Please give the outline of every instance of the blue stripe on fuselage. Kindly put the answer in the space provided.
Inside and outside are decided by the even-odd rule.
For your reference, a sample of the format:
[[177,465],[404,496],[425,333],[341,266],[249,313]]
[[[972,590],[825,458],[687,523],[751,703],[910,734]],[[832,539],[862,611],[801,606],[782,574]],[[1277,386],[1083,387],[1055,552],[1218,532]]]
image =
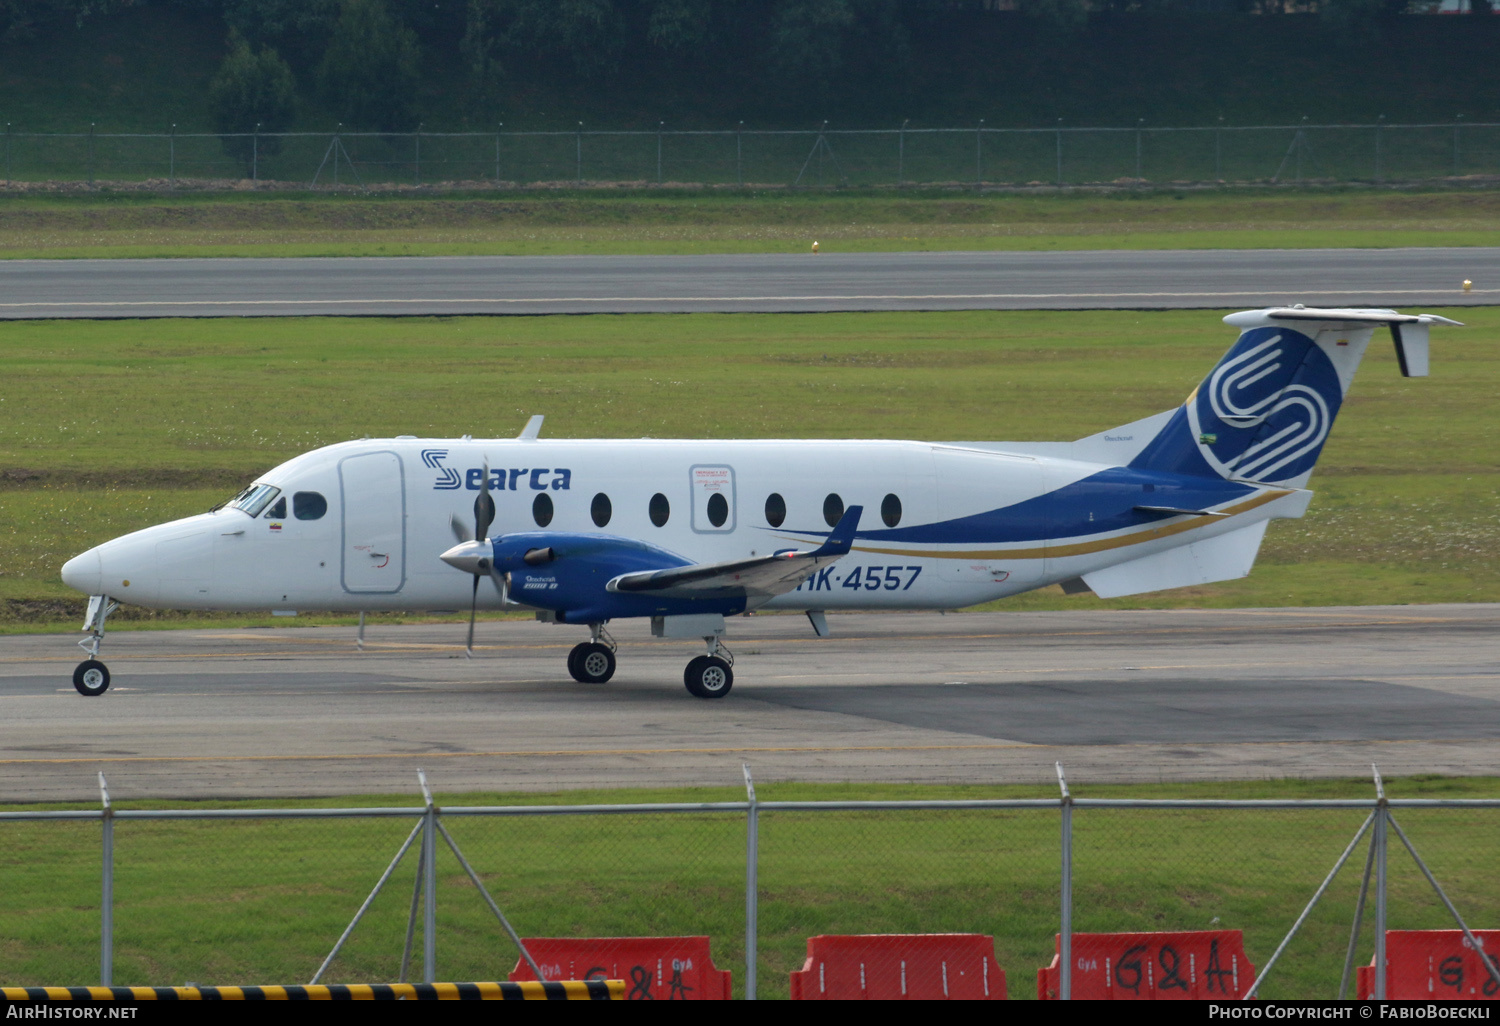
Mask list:
[[[1074,538],[1107,533],[1160,521],[1164,515],[1135,511],[1137,505],[1168,506],[1189,509],[1209,509],[1256,492],[1255,487],[1216,479],[1115,466],[1034,498],[974,515],[933,523],[879,530],[858,530],[857,541],[955,545],[1038,542],[1056,538]],[[822,536],[829,532],[785,529],[791,533]]]

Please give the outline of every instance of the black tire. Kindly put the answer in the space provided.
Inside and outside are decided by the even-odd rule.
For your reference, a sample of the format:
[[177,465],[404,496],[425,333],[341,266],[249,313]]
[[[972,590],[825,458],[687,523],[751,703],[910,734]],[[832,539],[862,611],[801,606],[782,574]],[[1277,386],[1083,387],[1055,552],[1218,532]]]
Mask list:
[[616,659],[613,652],[605,645],[597,643],[584,643],[573,650],[575,654],[570,659],[570,670],[575,680],[588,684],[601,684],[610,680],[616,670]]
[[76,689],[82,695],[92,697],[101,695],[108,689],[110,682],[110,674],[104,663],[91,659],[82,662],[76,667],[73,676],[73,682]]
[[582,652],[589,647],[589,642],[581,643],[570,650],[567,659],[567,667],[570,675],[575,681],[584,682],[579,675],[577,664]]
[[689,662],[684,673],[684,680],[687,690],[696,697],[707,699],[717,699],[726,696],[731,690],[733,683],[733,674],[729,663],[717,657],[700,656]]

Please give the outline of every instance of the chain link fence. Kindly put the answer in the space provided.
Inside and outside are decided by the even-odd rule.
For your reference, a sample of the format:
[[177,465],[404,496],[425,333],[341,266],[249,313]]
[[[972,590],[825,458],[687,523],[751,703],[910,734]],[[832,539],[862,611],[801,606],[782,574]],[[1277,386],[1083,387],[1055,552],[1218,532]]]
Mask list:
[[233,183],[262,187],[383,189],[428,186],[459,188],[678,186],[809,188],[1152,186],[1212,183],[1253,184],[1465,182],[1500,178],[1500,124],[1459,122],[1448,124],[1089,128],[1060,125],[1046,129],[935,128],[679,131],[536,131],[369,133],[41,133],[5,129],[4,174],[8,189],[43,183],[162,189],[220,187]]
[[[706,985],[707,964],[641,965],[623,937],[703,937],[717,969],[731,971],[733,997],[787,998],[817,936],[842,936],[863,990],[903,988],[921,969],[919,951],[895,952],[881,934],[981,934],[986,957],[942,964],[942,986],[1025,999],[1037,995],[1037,971],[1059,956],[1051,991],[1070,996],[1074,980],[1102,970],[1119,996],[1246,994],[1287,1000],[1354,996],[1354,968],[1377,963],[1373,993],[1380,994],[1384,931],[1500,928],[1500,888],[1487,864],[1500,839],[1500,800],[1128,800],[1062,797],[1052,799],[774,802],[747,800],[697,804],[438,807],[314,809],[117,809],[42,811],[0,812],[0,911],[8,925],[0,944],[0,983],[8,985],[227,985],[505,979],[528,968],[518,938],[602,938],[582,962],[540,961],[543,974],[619,974],[637,997],[683,998]],[[1241,931],[1244,952],[1181,953],[1159,938],[1172,931]],[[1500,974],[1453,984],[1500,992]],[[829,986],[809,969],[800,987]]]

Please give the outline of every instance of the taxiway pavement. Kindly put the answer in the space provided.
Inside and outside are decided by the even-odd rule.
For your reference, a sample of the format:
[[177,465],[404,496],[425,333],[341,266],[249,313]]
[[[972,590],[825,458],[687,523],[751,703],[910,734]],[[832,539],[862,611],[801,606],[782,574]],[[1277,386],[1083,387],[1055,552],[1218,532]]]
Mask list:
[[1500,303],[1500,247],[1342,250],[1266,250],[860,253],[639,256],[30,260],[0,261],[0,319],[74,317],[525,314],[663,312],[805,312],[883,310],[1244,308],[1283,304],[1421,307]]
[[364,652],[356,651],[352,627],[112,632],[102,649],[115,683],[102,698],[83,698],[69,683],[78,655],[66,634],[0,638],[0,801],[92,800],[102,770],[115,798],[215,798],[415,792],[418,766],[442,793],[737,783],[743,762],[762,780],[1038,783],[1050,787],[1059,761],[1076,787],[1106,781],[1365,776],[1374,762],[1386,773],[1495,773],[1500,765],[1500,669],[1495,660],[1500,604],[1389,607],[1032,613],[831,615],[834,637],[816,640],[802,616],[761,616],[730,621],[737,676],[733,694],[718,702],[692,698],[680,683],[693,644],[649,639],[643,623],[620,624],[619,671],[606,686],[584,686],[567,679],[563,659],[582,631],[518,620],[481,625],[475,659],[462,657],[462,624],[370,628]]

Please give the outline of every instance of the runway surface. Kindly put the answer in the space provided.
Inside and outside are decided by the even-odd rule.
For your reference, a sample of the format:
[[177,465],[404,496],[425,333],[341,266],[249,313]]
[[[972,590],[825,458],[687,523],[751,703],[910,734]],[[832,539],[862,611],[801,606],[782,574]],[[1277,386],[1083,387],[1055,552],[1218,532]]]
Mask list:
[[1267,250],[758,254],[687,256],[618,256],[0,261],[0,318],[217,316],[519,314],[730,311],[787,312],[897,310],[1257,307],[1284,303],[1413,307],[1500,303],[1500,248],[1415,248],[1370,250]]
[[116,799],[415,793],[419,766],[441,793],[695,784],[737,785],[745,762],[759,780],[1053,783],[1060,761],[1077,789],[1105,781],[1367,776],[1372,762],[1385,773],[1495,773],[1500,765],[1500,670],[1495,657],[1500,605],[1452,605],[1269,610],[831,615],[834,637],[816,640],[800,615],[733,619],[729,643],[737,657],[735,690],[720,702],[692,698],[680,684],[692,644],[650,639],[641,623],[621,624],[618,675],[603,687],[575,684],[565,676],[564,655],[583,635],[578,629],[518,621],[482,625],[475,660],[462,658],[462,625],[370,628],[366,650],[357,653],[351,628],[115,632],[102,650],[115,685],[100,699],[78,696],[69,680],[79,656],[66,634],[0,638],[0,801],[95,800],[102,770]]

